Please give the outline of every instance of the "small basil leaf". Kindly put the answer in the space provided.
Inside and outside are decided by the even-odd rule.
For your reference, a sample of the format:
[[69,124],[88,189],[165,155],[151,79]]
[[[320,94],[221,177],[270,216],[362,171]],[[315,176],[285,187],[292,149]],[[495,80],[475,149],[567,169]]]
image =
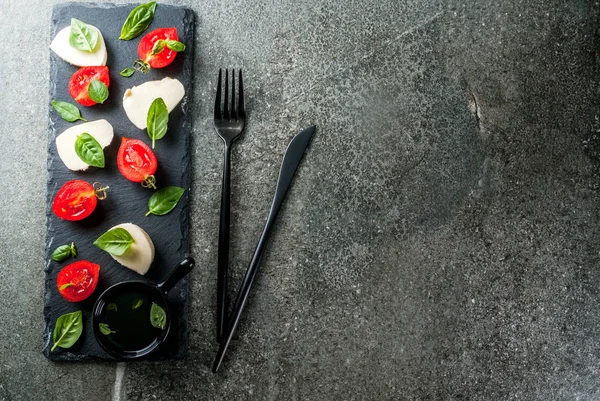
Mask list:
[[93,52],[98,42],[99,32],[94,26],[92,26],[72,17],[71,22],[71,31],[69,39],[69,42],[72,47],[79,50],[89,52]]
[[131,40],[138,36],[148,28],[153,19],[156,6],[156,2],[153,1],[148,3],[135,7],[130,13],[123,26],[121,32],[119,39],[124,40]]
[[109,96],[109,92],[107,86],[101,81],[97,79],[92,79],[88,87],[88,94],[91,100],[97,103],[104,103]]
[[161,97],[154,99],[148,111],[147,118],[147,131],[149,136],[152,140],[152,147],[154,150],[155,144],[155,140],[163,138],[167,131],[167,128],[169,115],[167,107],[163,99]]
[[174,209],[178,203],[185,190],[186,189],[174,186],[166,187],[159,190],[152,195],[148,202],[149,211],[145,215],[147,216],[151,214],[158,215],[165,215]]
[[116,332],[111,330],[108,324],[104,323],[99,323],[99,328],[100,332],[104,335],[108,335],[112,333],[116,333]]
[[61,246],[60,246],[54,250],[51,256],[52,259],[57,262],[61,262],[65,260],[70,257],[71,253],[69,245],[63,245]]
[[108,310],[111,311],[116,311],[118,310],[117,305],[113,303],[109,303],[107,307]]
[[151,51],[151,55],[156,55],[160,53],[164,50],[166,44],[165,40],[159,40],[155,42],[153,47]]
[[93,244],[105,251],[115,256],[122,256],[131,246],[134,242],[134,239],[128,231],[119,227],[110,230],[100,236]]
[[73,283],[66,283],[62,285],[59,288],[60,291],[62,291],[74,285]]
[[151,307],[150,318],[151,323],[154,327],[162,329],[166,328],[167,321],[167,317],[165,312],[163,308],[157,304],[153,302]]
[[77,136],[75,143],[75,152],[83,162],[91,166],[102,168],[105,166],[105,159],[103,149],[102,147],[94,137],[85,132]]
[[142,306],[143,302],[141,299],[139,299],[133,304],[132,308],[133,310],[137,309]]
[[66,102],[58,101],[55,100],[51,102],[52,106],[59,114],[63,119],[69,122],[73,122],[79,120],[87,121],[86,119],[82,118],[79,109],[75,106],[71,104]]
[[171,50],[177,52],[182,52],[185,50],[186,46],[181,42],[174,40],[166,40],[166,46]]
[[73,242],[71,245],[63,245],[56,248],[53,252],[51,256],[52,259],[57,262],[61,262],[65,260],[70,257],[74,257],[78,254],[77,253]]
[[53,333],[53,340],[54,344],[51,349],[51,353],[58,345],[62,348],[69,348],[74,345],[81,335],[83,327],[82,320],[82,313],[80,310],[75,312],[64,314],[59,317],[56,322]]
[[135,70],[132,68],[128,68],[130,67],[126,68],[120,72],[120,75],[124,77],[130,77],[134,74]]

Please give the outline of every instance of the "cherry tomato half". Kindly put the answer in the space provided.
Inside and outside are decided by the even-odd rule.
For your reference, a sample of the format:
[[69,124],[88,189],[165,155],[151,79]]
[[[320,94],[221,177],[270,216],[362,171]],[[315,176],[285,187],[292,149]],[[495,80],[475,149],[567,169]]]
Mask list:
[[69,221],[74,221],[81,220],[89,216],[95,210],[97,203],[97,195],[92,185],[85,181],[81,180],[72,180],[65,183],[57,193],[52,204],[52,209],[56,216]]
[[57,285],[59,292],[67,301],[74,302],[82,301],[90,296],[94,291],[98,282],[100,265],[85,260],[81,260],[65,266],[59,273],[57,277]]
[[141,40],[138,47],[138,55],[140,59],[145,61],[152,68],[162,68],[172,63],[178,53],[166,47],[160,53],[153,55],[151,54],[155,43],[159,40],[173,40],[177,41],[178,37],[176,27],[171,28],[160,28],[152,31],[145,35]]
[[104,83],[108,88],[110,83],[108,66],[91,66],[89,67],[82,67],[74,73],[70,79],[68,86],[68,91],[75,101],[84,106],[91,106],[97,103],[91,99],[88,94],[88,89],[91,79],[97,79]]
[[155,154],[145,143],[140,140],[127,138],[123,137],[117,156],[117,166],[122,175],[127,179],[134,182],[141,182],[143,186],[155,188],[154,183],[154,174],[157,168],[157,160]]

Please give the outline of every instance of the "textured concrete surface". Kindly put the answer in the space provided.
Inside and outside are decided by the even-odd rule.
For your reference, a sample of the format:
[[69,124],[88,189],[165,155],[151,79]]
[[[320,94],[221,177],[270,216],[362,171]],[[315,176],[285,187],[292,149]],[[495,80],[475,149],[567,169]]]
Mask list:
[[[42,303],[49,24],[52,4],[4,0],[0,5],[4,36],[18,40],[1,40],[0,171],[5,180],[0,196],[0,322],[0,400],[351,400],[599,400],[600,277],[598,243],[600,171],[600,3],[593,1],[529,0],[496,1],[360,0],[349,2],[288,0],[173,2],[193,7],[197,16],[193,184],[191,225],[192,251],[200,267],[192,274],[190,300],[190,353],[186,360],[174,363],[106,364],[49,363],[42,355]],[[238,335],[218,377],[208,370],[216,349],[214,320],[218,217],[222,145],[212,129],[211,114],[217,67],[245,68],[250,124],[233,151],[232,267],[234,284],[240,281],[264,222],[286,141],[301,128],[315,122],[319,128],[283,208]]]

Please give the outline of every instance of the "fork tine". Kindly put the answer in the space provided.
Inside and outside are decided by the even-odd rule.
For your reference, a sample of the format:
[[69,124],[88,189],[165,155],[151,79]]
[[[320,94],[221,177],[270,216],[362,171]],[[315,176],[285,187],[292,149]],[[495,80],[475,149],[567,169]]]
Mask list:
[[232,85],[231,94],[231,116],[233,120],[237,121],[237,117],[235,101],[235,69],[232,69],[232,77],[231,81]]
[[228,69],[225,69],[225,85],[224,106],[224,116],[225,120],[230,118],[229,109],[229,84],[228,73]]
[[244,97],[243,84],[242,71],[240,68],[239,73],[239,85],[238,83],[239,89],[238,111],[239,118],[240,117],[244,118],[245,116],[245,101]]
[[218,80],[216,97],[214,111],[214,118],[217,119],[221,119],[221,91],[222,71],[223,70],[219,69],[219,73]]

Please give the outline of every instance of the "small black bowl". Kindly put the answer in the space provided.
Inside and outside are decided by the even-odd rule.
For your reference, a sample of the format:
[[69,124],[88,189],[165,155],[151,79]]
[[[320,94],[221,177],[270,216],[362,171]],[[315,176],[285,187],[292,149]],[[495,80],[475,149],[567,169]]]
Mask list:
[[[167,295],[174,285],[189,273],[193,268],[195,263],[193,258],[187,257],[178,264],[170,275],[164,282],[157,284],[152,284],[142,281],[128,281],[116,284],[105,290],[96,301],[92,313],[92,324],[95,337],[97,341],[104,350],[112,356],[118,359],[125,360],[140,359],[157,349],[166,339],[169,333],[172,320],[170,316],[167,299]],[[162,329],[152,327],[142,328],[142,332],[135,329],[139,326],[132,326],[122,332],[117,333],[103,334],[99,324],[106,323],[108,308],[112,305],[117,314],[118,310],[114,300],[127,300],[127,297],[135,294],[146,301],[145,303],[139,300],[140,306],[132,306],[132,310],[140,307],[139,316],[147,316],[147,323],[150,323],[149,304],[156,304],[164,310],[166,317],[166,323]],[[129,339],[144,336],[142,344],[138,347],[114,339],[120,337],[124,339]],[[142,315],[145,310],[148,315]]]

